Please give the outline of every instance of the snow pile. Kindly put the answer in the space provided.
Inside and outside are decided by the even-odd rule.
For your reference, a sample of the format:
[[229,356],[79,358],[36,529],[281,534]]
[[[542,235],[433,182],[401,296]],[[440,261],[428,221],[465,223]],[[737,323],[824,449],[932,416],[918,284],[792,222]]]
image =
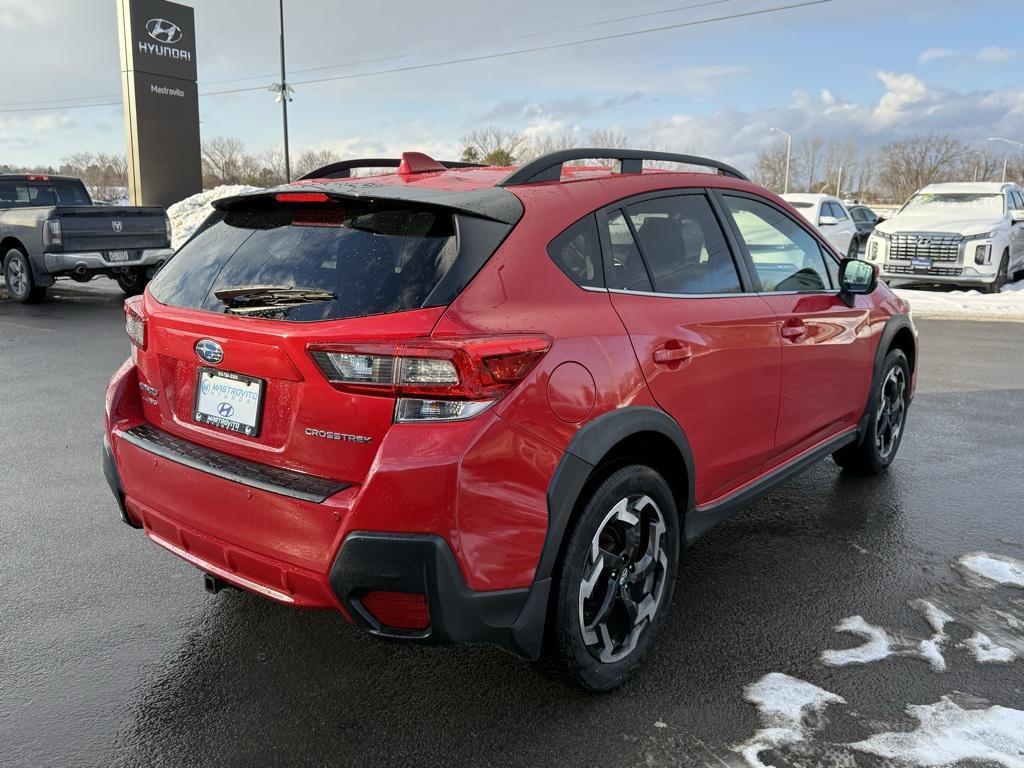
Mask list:
[[946,695],[932,705],[907,705],[906,712],[918,721],[917,727],[910,731],[899,731],[876,734],[864,740],[847,745],[852,749],[907,764],[921,766],[945,766],[961,763],[996,764],[1011,768],[1024,768],[1024,712],[1001,706],[993,706],[983,709],[963,709]]
[[167,210],[171,223],[172,231],[172,248],[179,248],[203,222],[213,210],[212,202],[222,198],[258,190],[260,188],[246,185],[224,185],[207,190],[184,199],[170,206]]
[[752,768],[767,768],[760,758],[760,752],[793,745],[808,739],[812,727],[817,726],[822,719],[822,713],[827,704],[845,704],[844,698],[806,682],[775,671],[766,675],[757,682],[747,686],[744,690],[744,698],[758,708],[759,716],[763,726],[746,742],[735,748]]
[[985,580],[1000,585],[1020,587],[1024,588],[1024,563],[1011,557],[979,552],[962,556],[955,561],[960,567]]
[[1024,280],[1004,286],[999,294],[983,294],[975,290],[923,290],[896,288],[895,293],[910,303],[915,316],[937,318],[1024,321]]

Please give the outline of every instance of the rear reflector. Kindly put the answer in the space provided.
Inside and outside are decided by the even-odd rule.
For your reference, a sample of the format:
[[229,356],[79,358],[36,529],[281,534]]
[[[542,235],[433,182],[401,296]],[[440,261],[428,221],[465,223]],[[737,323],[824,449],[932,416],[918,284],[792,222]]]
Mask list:
[[428,603],[425,594],[378,590],[369,592],[360,601],[364,608],[371,613],[384,628],[423,630],[430,628],[430,619]]

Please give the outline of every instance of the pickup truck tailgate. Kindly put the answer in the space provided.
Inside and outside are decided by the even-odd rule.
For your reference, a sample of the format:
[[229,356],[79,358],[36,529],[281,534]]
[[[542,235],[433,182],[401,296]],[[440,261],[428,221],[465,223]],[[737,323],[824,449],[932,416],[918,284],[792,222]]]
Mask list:
[[166,226],[166,215],[161,207],[74,206],[59,208],[63,238],[63,247],[66,252],[103,251],[123,249],[169,248]]

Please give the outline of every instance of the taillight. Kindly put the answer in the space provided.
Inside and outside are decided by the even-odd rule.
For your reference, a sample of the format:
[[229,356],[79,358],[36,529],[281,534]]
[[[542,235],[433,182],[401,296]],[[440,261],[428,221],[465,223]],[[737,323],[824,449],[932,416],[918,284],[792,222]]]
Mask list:
[[43,225],[43,242],[44,246],[56,245],[58,246],[62,245],[62,234],[61,223],[59,219],[46,219]]
[[362,343],[311,345],[309,351],[328,381],[338,389],[366,394],[396,396],[395,421],[400,422],[459,420],[475,417],[518,384],[533,368],[550,347],[550,340],[545,336],[485,337],[413,340],[388,344],[370,342]]
[[139,349],[145,350],[146,346],[146,321],[141,312],[141,300],[137,298],[127,300],[124,306],[126,331],[129,338],[133,345]]

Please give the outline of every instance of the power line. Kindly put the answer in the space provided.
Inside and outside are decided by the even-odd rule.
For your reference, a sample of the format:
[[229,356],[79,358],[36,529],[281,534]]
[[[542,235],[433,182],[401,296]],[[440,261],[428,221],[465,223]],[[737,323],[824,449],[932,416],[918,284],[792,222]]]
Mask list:
[[[636,30],[630,30],[577,40],[554,43],[425,63],[404,65],[365,72],[349,73],[290,82],[293,86],[357,79],[387,74],[394,74],[497,59],[517,55],[542,52],[696,26],[763,15],[829,3],[834,0],[803,0],[798,2],[695,20],[662,25]],[[70,105],[56,107],[0,108],[0,113],[13,113],[114,106],[121,105],[120,101]],[[723,4],[732,0],[707,0],[705,2],[670,10],[659,11],[600,22],[591,22],[579,26],[584,27],[627,20],[709,5]],[[214,96],[244,93],[267,90],[265,85],[201,92],[200,96]],[[294,70],[298,72],[334,68],[332,66]],[[53,102],[66,101],[69,99],[57,99]],[[82,98],[107,98],[98,96]]]

